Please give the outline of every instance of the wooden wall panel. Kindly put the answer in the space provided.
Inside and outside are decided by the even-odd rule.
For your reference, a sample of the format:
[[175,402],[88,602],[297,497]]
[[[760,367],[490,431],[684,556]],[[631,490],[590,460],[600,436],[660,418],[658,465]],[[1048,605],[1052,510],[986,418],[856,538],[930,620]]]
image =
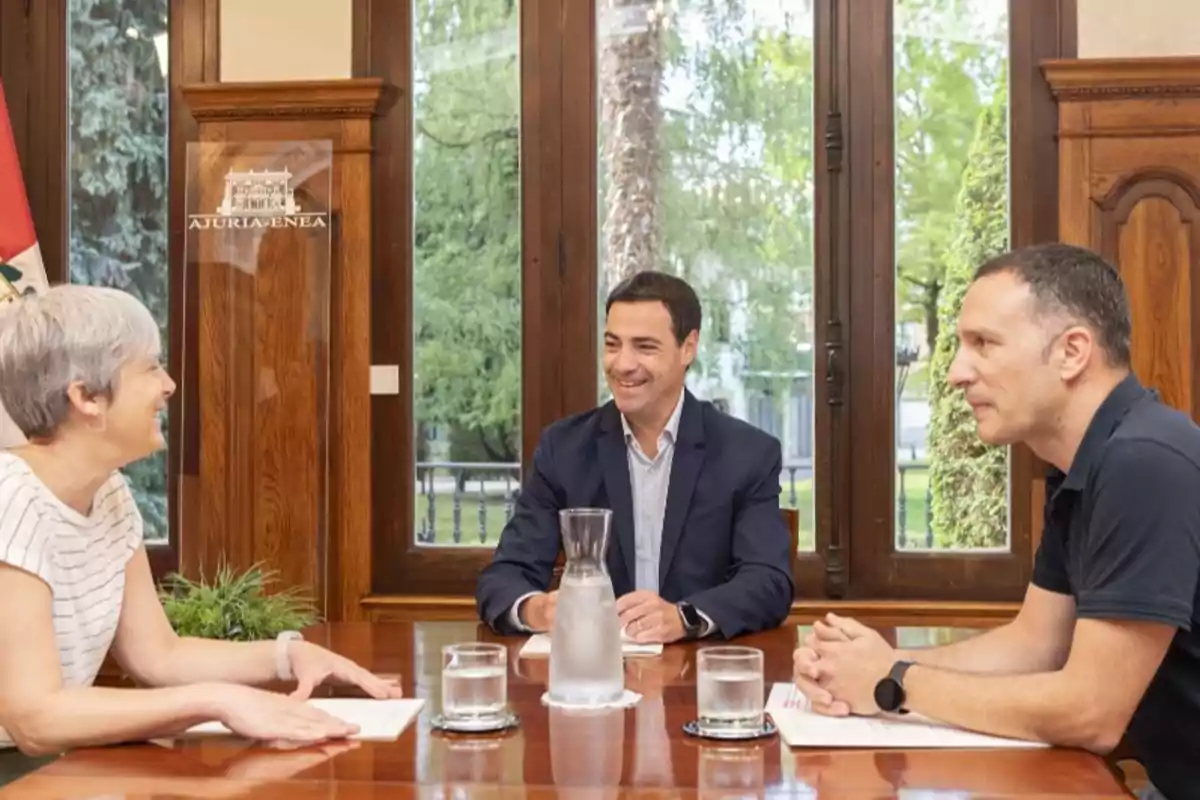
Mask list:
[[[234,143],[330,140],[333,144],[332,173],[296,178],[296,201],[329,206],[332,240],[328,274],[323,270],[322,241],[294,229],[265,232],[247,264],[223,264],[224,255],[198,247],[198,394],[199,514],[183,521],[183,572],[211,571],[220,558],[238,568],[261,560],[280,572],[281,583],[312,590],[327,620],[360,619],[359,602],[370,589],[370,438],[371,122],[384,92],[381,80],[366,79],[293,83],[196,85],[184,88],[184,98],[198,123],[200,141]],[[204,207],[215,206],[217,197],[201,196]],[[201,181],[210,194],[221,180]],[[328,306],[313,300],[328,297]]]
[[[327,540],[325,497],[328,489],[325,469],[328,349],[326,313],[313,300],[327,297],[322,238],[313,231],[279,229],[262,231],[252,263],[228,264],[208,255],[202,238],[197,281],[200,298],[198,371],[200,402],[200,502],[203,524],[185,544],[188,565],[209,575],[222,559],[243,565],[260,559],[296,584],[319,589],[323,555],[313,548],[288,546],[311,531],[317,543]],[[328,170],[295,187],[301,207],[314,207],[304,189],[328,179]],[[201,208],[215,207],[217,198],[203,197]],[[221,176],[205,180],[207,187],[220,187]]]
[[1133,368],[1143,381],[1159,390],[1164,401],[1178,408],[1194,409],[1192,387],[1194,368],[1191,321],[1194,310],[1191,286],[1196,265],[1197,206],[1188,193],[1176,184],[1152,178],[1138,181],[1111,207],[1103,207],[1100,228],[1103,255],[1124,266],[1123,277],[1129,294],[1133,324]]
[[1142,382],[1158,390],[1166,402],[1200,419],[1195,361],[1197,306],[1196,288],[1200,280],[1200,59],[1190,58],[1052,61],[1042,66],[1060,107],[1059,211],[1061,240],[1095,249],[1116,264],[1128,289],[1133,322],[1132,355],[1134,371]]

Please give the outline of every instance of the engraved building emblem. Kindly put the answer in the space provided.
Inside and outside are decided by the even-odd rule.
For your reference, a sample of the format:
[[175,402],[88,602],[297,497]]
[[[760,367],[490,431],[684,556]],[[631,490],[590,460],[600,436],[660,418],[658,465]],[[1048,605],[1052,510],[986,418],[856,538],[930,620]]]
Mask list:
[[280,171],[265,171],[231,172],[226,173],[223,198],[216,213],[223,217],[258,216],[292,216],[300,212],[294,198],[294,191],[290,185],[292,175],[287,169]]

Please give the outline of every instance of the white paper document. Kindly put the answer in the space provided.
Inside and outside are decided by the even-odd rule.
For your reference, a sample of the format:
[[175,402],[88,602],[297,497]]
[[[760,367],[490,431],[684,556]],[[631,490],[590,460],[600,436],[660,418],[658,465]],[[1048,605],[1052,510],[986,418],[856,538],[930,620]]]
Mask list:
[[[519,653],[519,657],[541,657],[548,656],[551,651],[551,637],[547,634],[537,634],[530,637],[522,647]],[[652,644],[644,644],[635,642],[629,638],[622,631],[622,652],[624,656],[646,656],[659,655],[664,651],[662,643]]]
[[840,748],[888,748],[911,749],[943,748],[951,749],[1004,748],[1040,748],[1049,746],[1042,743],[991,736],[947,726],[916,714],[906,714],[902,720],[892,717],[830,717],[810,711],[808,700],[792,683],[775,683],[772,688],[765,709],[774,721],[783,740],[791,747]]
[[[351,739],[367,741],[392,741],[398,739],[403,730],[417,717],[425,703],[425,699],[391,699],[381,700],[366,698],[312,698],[306,702],[342,720],[357,725],[360,730]],[[189,737],[229,735],[231,731],[222,723],[213,721],[199,724],[188,729],[182,736]]]

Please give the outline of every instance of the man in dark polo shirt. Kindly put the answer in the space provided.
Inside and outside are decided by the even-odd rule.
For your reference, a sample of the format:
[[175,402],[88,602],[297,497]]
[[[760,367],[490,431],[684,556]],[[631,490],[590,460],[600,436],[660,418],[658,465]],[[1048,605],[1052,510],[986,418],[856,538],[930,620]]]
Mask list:
[[1145,797],[1200,798],[1200,430],[1187,415],[1164,404],[1130,372],[1130,319],[1126,295],[1117,271],[1096,254],[1059,243],[1013,251],[981,265],[965,297],[958,325],[960,344],[948,377],[972,406],[980,439],[990,444],[1024,443],[1053,468],[1047,478],[1044,532],[1022,610],[1012,622],[966,642],[912,652],[892,649],[879,634],[854,620],[829,615],[795,654],[796,683],[819,712],[837,715],[911,711],[969,729],[1109,753],[1125,738],[1154,784]]

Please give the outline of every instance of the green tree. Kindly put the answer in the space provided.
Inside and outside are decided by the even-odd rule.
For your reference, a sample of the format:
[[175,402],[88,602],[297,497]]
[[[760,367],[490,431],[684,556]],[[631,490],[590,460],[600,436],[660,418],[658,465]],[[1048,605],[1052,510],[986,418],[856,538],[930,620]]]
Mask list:
[[957,202],[952,245],[947,261],[944,289],[939,308],[941,324],[930,367],[931,415],[929,438],[933,530],[941,547],[971,548],[1003,546],[1007,536],[1007,448],[987,446],[979,439],[972,413],[962,393],[947,383],[948,371],[957,349],[956,322],[975,268],[986,259],[1008,248],[1008,164],[1006,96],[1003,82],[992,103],[979,118]]
[[[70,165],[70,274],[72,282],[111,286],[128,291],[145,303],[158,322],[165,344],[168,324],[167,193],[167,83],[154,38],[167,32],[168,0],[69,0]],[[161,452],[124,469],[145,522],[147,538],[161,538],[167,535],[166,454]]]
[[995,83],[1005,68],[1007,45],[1004,26],[985,12],[995,3],[976,0],[899,0],[895,14],[897,30],[894,54],[897,287],[898,319],[922,323],[929,353],[934,349],[939,330],[938,308],[945,277],[946,254],[952,246],[956,209],[953,202],[969,158],[968,149],[977,119],[996,91]]
[[[813,294],[813,38],[801,9],[767,13],[747,0],[686,0],[649,7],[631,0],[600,0],[598,83],[602,292],[636,269],[657,268],[680,274],[696,286],[707,311],[697,375],[713,375],[717,352],[734,351],[739,370],[761,390],[785,397],[795,375],[811,369]],[[516,4],[502,0],[432,0],[415,5],[414,168],[414,300],[417,419],[451,444],[451,458],[515,460],[519,451],[520,317],[519,73],[515,45],[518,24]],[[993,78],[1003,61],[1003,32],[990,29],[965,36],[899,36],[896,72],[900,315],[937,329],[937,305],[957,188],[975,120],[994,92]],[[904,0],[906,32],[978,17],[979,0]],[[732,324],[732,309],[743,309],[747,324]]]
[[444,0],[416,4],[414,115],[414,325],[416,418],[423,427],[442,427],[452,444],[450,457],[457,460],[518,462],[521,356],[521,230],[519,152],[519,67],[515,49],[519,17],[515,2],[504,0]]
[[[751,18],[742,0],[702,0],[688,5],[693,27],[685,31],[661,17],[646,20],[646,7],[621,0],[606,0],[601,12],[616,26],[603,41],[601,57],[601,192],[604,197],[603,290],[636,269],[652,267],[676,272],[694,282],[707,309],[709,323],[734,301],[753,311],[754,324],[729,336],[748,370],[787,373],[812,367],[802,346],[812,339],[805,311],[811,305],[812,136],[812,47],[795,17],[747,36]],[[451,459],[516,461],[519,452],[520,328],[519,98],[517,58],[471,58],[467,50],[517,31],[516,8],[493,0],[444,0],[417,5],[414,176],[414,295],[417,419],[440,429],[451,444]],[[711,361],[716,341],[710,330],[703,339],[701,366]],[[630,161],[628,148],[647,139],[653,143]],[[686,96],[667,106],[661,98],[688,86]],[[695,24],[709,32],[697,37]]]
[[[656,206],[662,237],[656,261],[637,268],[651,267],[681,275],[695,287],[706,310],[706,328],[701,340],[697,376],[714,376],[717,352],[730,348],[737,356],[742,374],[753,374],[757,390],[787,397],[794,377],[812,366],[805,346],[811,344],[813,177],[813,57],[811,36],[797,13],[785,13],[769,20],[756,15],[752,4],[737,0],[699,0],[682,4],[663,32],[662,123],[657,135],[659,159]],[[640,197],[612,185],[624,180],[641,186],[640,176],[608,170],[607,197]],[[745,326],[730,324],[730,310],[740,307],[749,317]],[[635,244],[613,244],[610,231],[608,250],[639,252]],[[632,240],[640,235],[636,225],[627,225],[624,234]],[[640,198],[624,218],[639,219]],[[628,143],[604,141],[607,149],[619,151]],[[629,91],[640,94],[644,82],[638,80]]]

